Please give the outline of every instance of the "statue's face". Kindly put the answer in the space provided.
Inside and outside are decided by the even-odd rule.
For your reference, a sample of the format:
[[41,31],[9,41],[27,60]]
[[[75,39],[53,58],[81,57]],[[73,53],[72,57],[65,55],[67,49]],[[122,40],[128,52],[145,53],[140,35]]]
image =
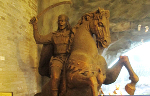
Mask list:
[[66,20],[65,16],[60,16],[58,19],[58,26],[60,30],[61,30],[65,29],[67,24],[65,23],[67,23]]

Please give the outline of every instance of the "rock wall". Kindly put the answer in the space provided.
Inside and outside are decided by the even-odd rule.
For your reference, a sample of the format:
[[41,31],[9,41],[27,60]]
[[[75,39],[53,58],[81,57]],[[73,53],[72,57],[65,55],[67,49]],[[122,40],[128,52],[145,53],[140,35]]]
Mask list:
[[29,23],[29,21],[33,16],[37,15],[37,0],[0,0],[0,30],[1,28],[0,37],[1,35],[0,42],[0,92],[13,92],[13,96],[33,96],[33,95],[41,90],[40,84],[41,80],[37,70],[38,62],[38,48],[34,41],[32,27]]

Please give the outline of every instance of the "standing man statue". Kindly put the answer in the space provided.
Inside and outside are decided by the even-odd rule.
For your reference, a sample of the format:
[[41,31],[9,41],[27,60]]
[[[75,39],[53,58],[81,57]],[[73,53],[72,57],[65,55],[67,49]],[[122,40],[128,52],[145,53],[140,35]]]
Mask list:
[[48,77],[52,78],[50,80],[51,96],[58,96],[58,91],[60,83],[61,75],[62,72],[64,68],[63,66],[65,66],[65,63],[70,54],[71,46],[74,34],[72,31],[71,27],[69,23],[69,18],[65,15],[59,15],[58,18],[58,30],[56,32],[52,32],[44,36],[39,34],[37,26],[37,20],[34,16],[30,21],[33,26],[33,30],[34,38],[37,44],[52,44],[54,50],[54,54],[53,55],[50,59],[49,66],[49,72],[50,76]]

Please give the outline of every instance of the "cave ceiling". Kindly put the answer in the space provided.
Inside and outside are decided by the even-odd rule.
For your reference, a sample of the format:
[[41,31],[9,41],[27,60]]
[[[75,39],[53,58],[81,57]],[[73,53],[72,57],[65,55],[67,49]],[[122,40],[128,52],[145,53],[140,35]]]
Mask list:
[[[149,41],[150,35],[150,31],[145,32],[146,28],[144,27],[146,26],[150,27],[150,0],[72,0],[71,11],[72,9],[72,16],[76,16],[74,20],[72,20],[71,24],[74,25],[76,24],[78,20],[76,20],[76,18],[79,19],[82,15],[86,13],[91,12],[98,9],[98,7],[103,8],[110,11],[110,29],[112,44],[106,50],[104,54],[104,56],[107,60],[108,63],[111,63],[114,59],[118,57],[122,54],[137,46],[143,42],[145,42]],[[141,29],[139,32],[138,29],[138,25],[141,25]]]
[[[70,18],[70,22],[71,26],[72,26],[76,25],[81,16],[85,14],[85,13],[92,12],[98,9],[98,7],[103,8],[110,11],[110,30],[111,38],[112,42],[108,48],[106,48],[103,54],[109,66],[110,62],[111,63],[122,54],[139,45],[143,42],[145,42],[149,41],[150,35],[150,31],[149,29],[146,33],[145,30],[145,26],[146,26],[150,27],[150,0],[68,0],[72,2],[72,4],[71,5],[67,4],[61,5],[57,7],[52,9],[44,15],[48,15],[47,17],[45,16],[45,21],[42,21],[40,28],[44,25],[43,31],[51,29],[55,29],[51,31],[53,31],[57,29],[56,24],[53,23],[57,21],[56,17],[60,14],[65,13]],[[64,1],[62,0],[38,0],[39,4],[38,9],[39,12],[43,10],[50,5],[57,3],[59,1]],[[141,25],[141,29],[142,30],[138,31],[138,27],[139,23]],[[46,3],[50,1],[50,4]],[[45,28],[50,28],[48,29]]]

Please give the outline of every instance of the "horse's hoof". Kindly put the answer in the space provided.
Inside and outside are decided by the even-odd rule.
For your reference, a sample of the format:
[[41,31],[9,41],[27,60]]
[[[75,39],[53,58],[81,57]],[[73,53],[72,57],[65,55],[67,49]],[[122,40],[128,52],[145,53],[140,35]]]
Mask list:
[[135,85],[130,83],[126,85],[125,88],[126,92],[131,95],[134,95],[135,89]]

